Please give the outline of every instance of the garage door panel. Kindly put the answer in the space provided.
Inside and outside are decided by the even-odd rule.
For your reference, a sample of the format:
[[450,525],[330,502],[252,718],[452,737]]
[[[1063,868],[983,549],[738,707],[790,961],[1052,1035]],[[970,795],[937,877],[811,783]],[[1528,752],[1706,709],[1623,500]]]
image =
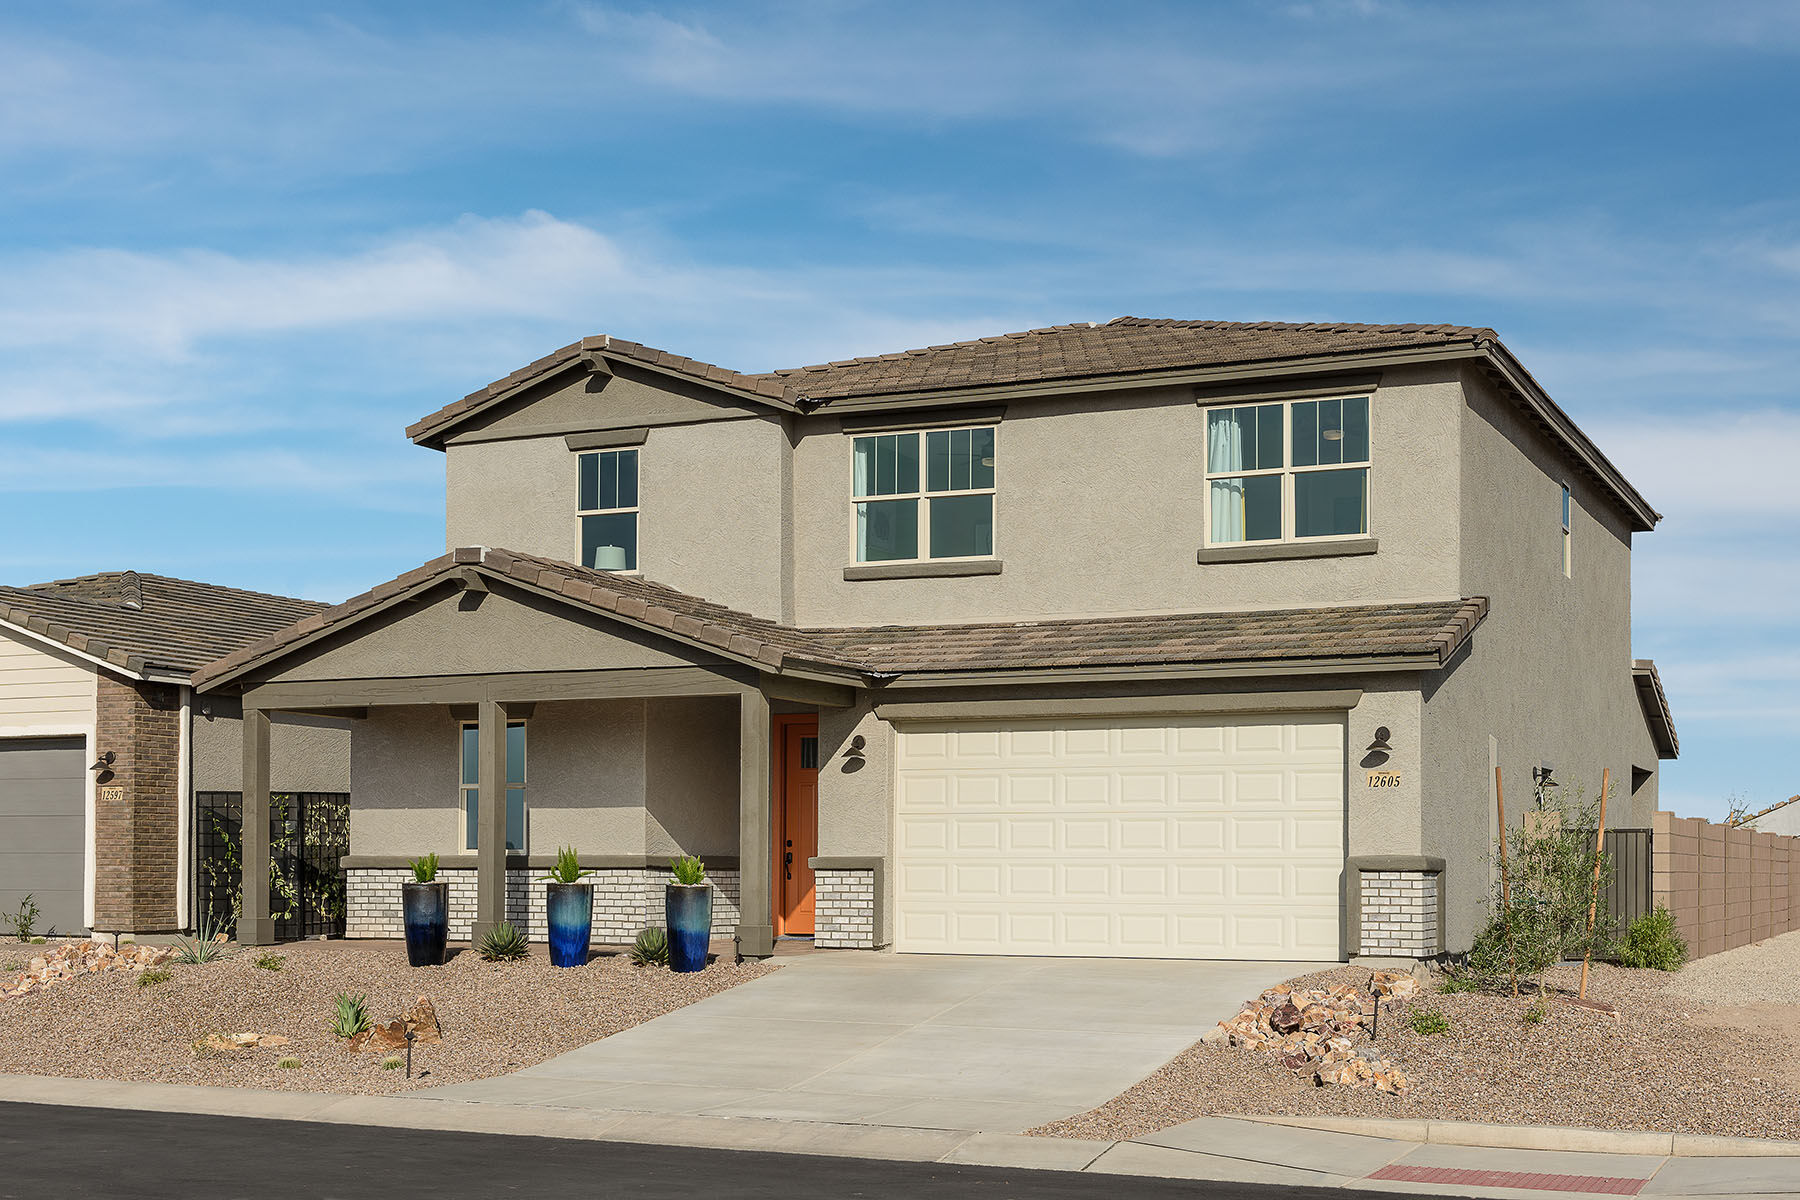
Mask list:
[[1339,957],[1344,779],[1342,718],[1327,715],[1289,720],[1064,721],[901,732],[897,783],[896,946],[912,951],[1113,956]]
[[0,739],[0,911],[15,912],[28,893],[40,910],[38,929],[72,933],[84,929],[86,841],[86,741],[80,738]]

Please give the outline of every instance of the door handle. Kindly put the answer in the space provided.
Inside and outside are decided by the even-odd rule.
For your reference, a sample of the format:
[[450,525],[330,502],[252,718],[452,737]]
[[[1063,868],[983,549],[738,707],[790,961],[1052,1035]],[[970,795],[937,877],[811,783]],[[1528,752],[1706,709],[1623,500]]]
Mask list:
[[792,876],[791,868],[793,861],[793,855],[792,851],[788,851],[785,855],[784,865],[785,867],[785,878],[791,880]]

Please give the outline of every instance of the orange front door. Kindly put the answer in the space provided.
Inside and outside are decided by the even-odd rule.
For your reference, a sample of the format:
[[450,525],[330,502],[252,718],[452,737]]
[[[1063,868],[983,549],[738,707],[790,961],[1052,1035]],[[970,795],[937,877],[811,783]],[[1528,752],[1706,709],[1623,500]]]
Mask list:
[[818,732],[816,716],[795,716],[781,719],[780,761],[778,773],[779,797],[775,874],[775,925],[777,935],[813,935],[815,907],[814,873],[809,862],[817,853]]

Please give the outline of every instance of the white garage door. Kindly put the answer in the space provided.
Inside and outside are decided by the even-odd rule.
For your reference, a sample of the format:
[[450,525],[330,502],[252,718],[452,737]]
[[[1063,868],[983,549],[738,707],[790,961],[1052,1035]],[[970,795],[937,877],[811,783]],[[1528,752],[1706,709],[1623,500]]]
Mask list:
[[1339,958],[1344,811],[1344,727],[1341,713],[1276,718],[1091,719],[911,726],[898,735],[896,822],[895,949],[907,952],[1314,960]]

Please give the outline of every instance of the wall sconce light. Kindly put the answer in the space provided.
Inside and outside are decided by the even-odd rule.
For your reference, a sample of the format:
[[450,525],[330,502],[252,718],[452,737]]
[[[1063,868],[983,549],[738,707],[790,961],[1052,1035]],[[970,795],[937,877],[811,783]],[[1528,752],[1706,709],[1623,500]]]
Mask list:
[[116,760],[115,752],[108,750],[100,754],[96,762],[88,768],[90,771],[99,772],[110,770]]
[[1389,727],[1381,726],[1375,730],[1374,739],[1366,749],[1373,752],[1392,753],[1392,748],[1389,742],[1391,734]]
[[1533,780],[1539,789],[1561,786],[1552,777],[1554,768],[1548,764],[1543,764],[1538,767],[1534,768],[1532,774]]
[[860,734],[852,737],[845,751],[845,759],[862,763],[865,759],[866,738]]

